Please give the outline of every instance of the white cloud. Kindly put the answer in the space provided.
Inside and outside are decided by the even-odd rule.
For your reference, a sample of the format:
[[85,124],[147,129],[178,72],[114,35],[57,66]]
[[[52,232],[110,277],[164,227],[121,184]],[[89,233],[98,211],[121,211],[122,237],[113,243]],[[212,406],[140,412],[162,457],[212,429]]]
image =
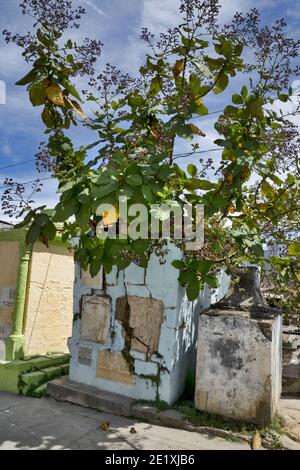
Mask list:
[[147,27],[155,34],[159,33],[170,27],[175,26],[180,18],[179,10],[180,0],[144,0],[142,10],[141,22],[141,26]]
[[12,150],[10,145],[6,143],[6,144],[3,145],[1,151],[2,149],[2,153],[7,156],[10,156],[12,154]]
[[106,17],[107,15],[106,13],[97,6],[90,0],[81,0],[89,6],[100,15]]

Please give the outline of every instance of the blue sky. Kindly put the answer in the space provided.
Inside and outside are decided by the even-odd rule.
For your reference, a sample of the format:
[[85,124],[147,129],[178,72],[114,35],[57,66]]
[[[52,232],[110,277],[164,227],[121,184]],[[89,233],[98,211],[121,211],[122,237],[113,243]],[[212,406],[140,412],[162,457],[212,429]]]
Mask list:
[[[108,61],[133,75],[142,63],[144,47],[139,39],[139,34],[142,27],[147,26],[157,34],[178,21],[178,0],[73,0],[74,6],[80,4],[86,8],[88,14],[83,17],[81,29],[72,33],[72,37],[78,39],[88,37],[99,39],[104,43],[103,54],[99,63],[99,68]],[[6,105],[0,104],[0,189],[5,176],[13,177],[22,182],[34,179],[39,176],[43,179],[47,174],[36,174],[34,162],[5,169],[3,167],[27,160],[33,159],[40,142],[45,139],[43,126],[40,119],[41,108],[33,108],[29,103],[26,90],[13,84],[29,70],[22,57],[20,49],[13,45],[6,45],[1,35],[0,42],[0,79],[6,83]],[[300,0],[222,0],[221,18],[225,21],[229,21],[235,11],[245,11],[255,6],[262,11],[263,21],[270,24],[275,17],[285,17],[288,21],[290,32],[299,37],[300,29]],[[29,31],[32,25],[31,20],[21,15],[18,5],[20,0],[0,0],[0,32],[4,29],[20,33]],[[212,130],[216,115],[201,120],[200,128],[207,133],[207,138],[201,141],[202,149],[214,148],[213,141],[215,136]],[[44,189],[38,199],[40,203],[54,204],[57,199],[56,182],[48,179],[44,184]],[[240,86],[233,83],[231,89],[210,105],[210,111],[221,108],[229,99],[229,94],[234,86]],[[77,146],[90,141],[86,130],[71,133]],[[179,142],[177,152],[185,149],[185,142]],[[79,90],[83,87],[84,83],[79,83]],[[4,218],[0,210],[0,218]]]

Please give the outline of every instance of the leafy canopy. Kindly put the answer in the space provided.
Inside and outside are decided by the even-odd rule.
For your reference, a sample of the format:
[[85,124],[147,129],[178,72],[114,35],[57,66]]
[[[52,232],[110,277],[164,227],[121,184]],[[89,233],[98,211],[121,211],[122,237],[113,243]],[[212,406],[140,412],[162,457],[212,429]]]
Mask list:
[[[26,37],[4,32],[7,42],[15,42],[23,48],[23,56],[31,65],[31,71],[16,84],[27,88],[31,105],[42,108],[41,117],[50,140],[41,144],[37,157],[38,167],[52,172],[59,182],[60,201],[52,212],[23,203],[21,215],[27,214],[22,224],[31,224],[27,237],[27,243],[33,243],[39,238],[46,244],[55,238],[58,230],[66,241],[80,234],[80,243],[74,255],[84,269],[89,269],[93,277],[103,267],[108,274],[114,265],[121,270],[133,262],[144,268],[152,251],[162,255],[164,241],[121,239],[100,240],[94,233],[101,216],[96,214],[99,204],[110,203],[117,208],[119,195],[128,196],[128,204],[141,203],[147,206],[175,201],[181,205],[185,202],[205,205],[205,245],[200,251],[186,253],[184,259],[175,261],[172,265],[180,271],[179,280],[186,288],[189,299],[196,299],[205,283],[216,289],[218,270],[224,265],[229,270],[238,263],[247,261],[264,262],[263,243],[271,239],[289,243],[285,273],[289,278],[298,276],[299,240],[287,241],[286,233],[299,224],[299,192],[298,131],[273,102],[288,102],[293,92],[289,83],[300,71],[295,63],[299,52],[299,41],[288,37],[284,20],[277,21],[272,27],[261,25],[258,11],[254,9],[246,14],[236,14],[230,24],[222,26],[218,23],[219,0],[182,0],[180,7],[182,21],[178,26],[161,34],[158,40],[146,29],[142,30],[141,39],[148,46],[144,63],[133,78],[108,63],[100,74],[95,73],[95,62],[101,51],[102,43],[87,38],[81,46],[64,37],[71,27],[78,28],[83,9],[72,10],[72,2],[57,0],[45,1],[23,0],[21,7],[24,14],[29,14],[35,18],[34,32]],[[231,101],[216,118],[215,128],[220,137],[214,143],[220,148],[221,158],[210,153],[196,164],[190,163],[184,171],[175,150],[177,142],[183,139],[190,143],[190,151],[181,157],[195,157],[205,143],[205,134],[198,123],[209,114],[208,103],[216,103],[212,111],[219,108],[219,97],[236,77],[245,84],[232,95]],[[85,125],[96,135],[93,142],[76,149],[67,133],[69,127]],[[89,77],[89,87],[80,94],[72,80],[77,76]],[[83,109],[89,103],[93,110],[91,117],[87,117]],[[96,151],[96,157],[90,158],[90,150]],[[6,209],[13,207],[6,198]],[[59,19],[53,14],[59,8]],[[6,192],[11,197],[12,185]]]

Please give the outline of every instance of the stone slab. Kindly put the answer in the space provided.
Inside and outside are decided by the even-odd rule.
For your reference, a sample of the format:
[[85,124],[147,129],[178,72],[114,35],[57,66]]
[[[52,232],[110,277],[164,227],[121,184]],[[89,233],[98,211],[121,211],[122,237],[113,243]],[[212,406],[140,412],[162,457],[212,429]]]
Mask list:
[[97,357],[96,374],[96,378],[107,380],[128,384],[130,385],[133,384],[133,376],[130,372],[127,364],[124,358],[121,353],[116,353],[108,351],[98,351]]
[[132,416],[136,418],[143,419],[153,422],[157,422],[159,420],[158,416],[159,410],[156,408],[152,406],[144,404],[137,404],[132,407],[132,411],[131,412]]
[[68,377],[64,377],[50,382],[48,384],[47,390],[49,395],[59,401],[64,401],[99,410],[104,412],[108,412],[113,414],[127,417],[131,415],[131,407],[135,400],[114,393],[101,390],[97,388],[71,381]]
[[178,427],[178,428],[182,427],[184,419],[184,417],[182,413],[178,411],[169,409],[171,410],[165,410],[160,412],[159,415],[159,419],[161,423],[167,426]]
[[132,330],[131,350],[143,353],[149,358],[158,348],[162,322],[164,317],[164,305],[162,301],[152,298],[147,298],[135,296],[128,296],[127,298],[123,297],[118,298],[116,304],[116,319],[122,322],[123,326],[126,315],[126,310],[129,305],[129,325]]
[[82,347],[81,345],[78,349],[78,363],[83,365],[90,366],[91,366],[92,358],[92,349],[87,347]]
[[81,340],[85,340],[103,344],[106,343],[110,325],[110,309],[111,301],[108,296],[89,295],[83,296],[82,303],[81,337]]
[[92,277],[88,271],[81,270],[81,282],[84,287],[88,287],[94,289],[102,289],[103,272],[101,267],[101,269],[98,274],[94,277]]

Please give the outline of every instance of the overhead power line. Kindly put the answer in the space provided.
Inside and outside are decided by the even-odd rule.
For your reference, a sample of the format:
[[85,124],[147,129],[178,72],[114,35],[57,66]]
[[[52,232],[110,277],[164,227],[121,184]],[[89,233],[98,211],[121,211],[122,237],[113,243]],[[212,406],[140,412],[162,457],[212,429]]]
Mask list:
[[[197,151],[193,152],[189,152],[174,154],[174,159],[183,158],[195,155],[196,154],[202,154],[212,152],[219,151],[222,149],[218,148],[212,148],[212,149]],[[46,177],[44,178],[37,178],[36,180],[32,180],[23,182],[18,182],[18,184],[25,185],[31,184],[33,183],[48,180],[53,178],[51,177]],[[0,185],[0,190],[9,188],[8,187],[8,185],[2,185],[1,187]],[[16,166],[17,164],[15,165],[7,166],[9,167]],[[1,168],[0,169],[0,170],[4,168],[5,167]],[[27,162],[22,162],[25,163]]]
[[[18,182],[18,184],[22,185],[26,185],[36,183],[34,182],[39,182],[47,180],[52,179],[52,177],[47,177],[43,178],[36,178],[38,179],[22,182]],[[3,189],[7,189],[8,187],[8,185],[2,185],[1,187],[0,185],[0,190]]]
[[0,167],[0,171],[14,167],[25,164],[35,161],[35,159],[32,159],[23,161],[13,164],[11,164],[6,166]]

